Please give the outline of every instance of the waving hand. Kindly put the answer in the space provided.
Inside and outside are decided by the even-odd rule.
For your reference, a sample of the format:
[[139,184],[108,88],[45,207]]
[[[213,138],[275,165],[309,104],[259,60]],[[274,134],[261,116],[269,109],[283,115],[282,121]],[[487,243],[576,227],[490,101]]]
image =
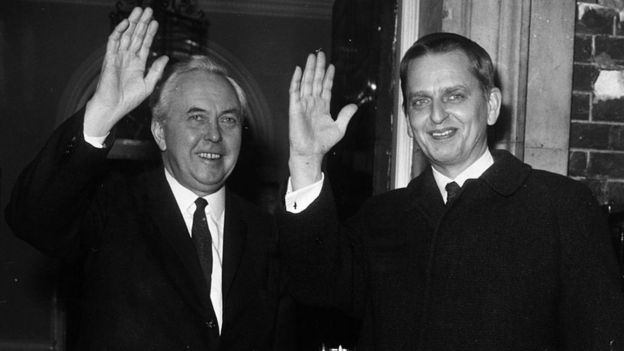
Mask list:
[[165,55],[157,59],[145,75],[146,64],[152,42],[158,28],[157,22],[152,19],[152,11],[149,7],[144,10],[140,8],[135,8],[128,17],[118,24],[108,39],[104,61],[95,94],[87,104],[84,127],[85,134],[91,136],[105,136],[120,119],[139,105],[152,93],[158,80],[161,76],[168,59]]
[[326,60],[323,51],[315,55],[311,53],[308,57],[304,71],[297,67],[293,75],[290,86],[289,127],[290,154],[289,165],[293,189],[296,190],[319,180],[321,176],[321,166],[324,155],[336,144],[341,140],[345,133],[348,123],[357,109],[357,105],[351,104],[347,105],[340,111],[336,120],[331,117],[330,112],[331,91],[334,75],[334,66],[330,64],[326,69]]

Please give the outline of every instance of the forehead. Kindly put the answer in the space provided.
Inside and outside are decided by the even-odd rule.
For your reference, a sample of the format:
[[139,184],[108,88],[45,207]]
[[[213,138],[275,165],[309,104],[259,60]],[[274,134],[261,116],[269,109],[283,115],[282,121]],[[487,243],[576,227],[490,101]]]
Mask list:
[[410,92],[435,90],[455,86],[478,87],[479,82],[475,76],[471,71],[471,63],[467,56],[461,51],[455,50],[450,52],[444,53],[427,54],[413,60],[409,63],[407,75],[408,83],[407,85]]
[[170,101],[170,105],[179,107],[194,106],[202,108],[213,107],[219,107],[222,109],[240,108],[240,104],[233,86],[226,78],[218,74],[202,71],[193,71],[180,74],[175,81]]

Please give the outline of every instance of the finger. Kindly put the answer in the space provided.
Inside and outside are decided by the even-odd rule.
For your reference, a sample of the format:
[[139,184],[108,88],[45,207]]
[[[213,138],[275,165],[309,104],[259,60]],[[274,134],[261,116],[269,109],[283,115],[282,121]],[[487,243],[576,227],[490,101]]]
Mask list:
[[333,85],[333,81],[335,73],[335,68],[333,64],[330,64],[325,75],[322,85],[321,98],[325,100],[330,101],[331,99],[331,92]]
[[168,56],[162,56],[155,60],[150,68],[148,73],[146,76],[145,81],[147,89],[150,94],[154,89],[157,82],[161,78],[167,63],[169,59]]
[[316,64],[314,72],[313,84],[312,91],[313,96],[320,96],[323,86],[323,82],[325,73],[325,63],[326,65],[325,54],[321,51],[319,51],[316,58]]
[[138,20],[143,12],[141,8],[135,7],[130,14],[127,20],[128,20],[129,24],[127,28],[123,33],[120,41],[119,50],[127,50],[130,44],[131,39],[137,24]]
[[291,79],[289,90],[289,95],[297,94],[299,93],[301,76],[302,74],[300,66],[296,66],[295,70]]
[[148,57],[153,40],[158,29],[158,24],[156,21],[152,20],[150,23],[148,28],[140,50],[139,55],[142,59],[147,59],[147,56]]
[[346,132],[347,127],[351,119],[357,110],[358,108],[356,104],[350,104],[343,107],[337,116],[336,123],[342,135]]
[[141,48],[150,24],[151,19],[152,15],[152,10],[148,6],[143,12],[139,20],[132,36],[131,44],[129,48],[131,52],[138,52]]
[[312,90],[312,82],[314,74],[316,59],[315,55],[309,54],[307,59],[306,64],[301,81],[300,96],[302,97],[311,95]]
[[117,52],[122,34],[125,31],[129,24],[127,19],[123,19],[115,28],[109,36],[107,43],[106,52],[107,54],[111,54]]
[[293,112],[296,107],[300,103],[299,98],[300,100],[300,82],[302,74],[301,68],[297,65],[292,77],[289,89],[290,102],[289,107],[289,112]]

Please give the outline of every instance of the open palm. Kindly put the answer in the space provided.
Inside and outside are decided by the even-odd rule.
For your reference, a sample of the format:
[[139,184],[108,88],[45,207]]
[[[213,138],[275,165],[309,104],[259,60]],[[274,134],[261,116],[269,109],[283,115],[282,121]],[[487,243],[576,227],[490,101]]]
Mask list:
[[85,133],[92,135],[99,135],[110,130],[120,119],[139,105],[151,94],[166,65],[168,59],[165,55],[155,61],[145,76],[145,68],[150,48],[158,27],[157,21],[152,20],[152,10],[148,8],[144,10],[136,7],[128,18],[119,23],[109,37],[101,73],[95,93],[89,103],[85,117]]
[[356,105],[350,104],[342,108],[335,121],[330,114],[331,91],[334,75],[334,66],[330,65],[325,69],[326,61],[323,51],[316,55],[309,54],[304,71],[297,67],[293,75],[289,91],[290,96],[289,117],[289,130],[291,175],[294,181],[296,175],[302,173],[292,167],[302,164],[314,163],[314,168],[319,170],[324,156],[331,148],[341,140],[345,133],[348,123],[357,109]]

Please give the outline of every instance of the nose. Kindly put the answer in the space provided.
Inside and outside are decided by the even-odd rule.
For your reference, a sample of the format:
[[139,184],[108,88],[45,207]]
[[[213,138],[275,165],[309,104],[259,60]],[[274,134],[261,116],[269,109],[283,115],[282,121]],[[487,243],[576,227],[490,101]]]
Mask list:
[[439,124],[443,122],[448,116],[448,113],[446,112],[444,104],[440,101],[436,100],[434,100],[432,104],[432,108],[430,116],[431,121],[435,124]]
[[219,142],[222,140],[222,136],[220,128],[218,121],[215,120],[205,124],[204,133],[204,139],[215,143]]

